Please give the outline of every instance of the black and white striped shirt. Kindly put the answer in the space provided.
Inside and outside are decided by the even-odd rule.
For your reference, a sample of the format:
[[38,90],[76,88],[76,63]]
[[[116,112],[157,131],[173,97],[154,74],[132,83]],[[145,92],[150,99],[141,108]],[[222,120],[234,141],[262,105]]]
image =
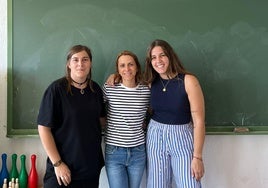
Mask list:
[[103,85],[104,100],[107,105],[107,128],[105,136],[105,140],[106,144],[123,147],[133,147],[138,146],[145,143],[145,135],[142,127],[147,110],[149,105],[150,95],[150,90],[147,86],[139,84],[136,88],[129,88],[120,83],[114,86],[110,86],[106,84]]

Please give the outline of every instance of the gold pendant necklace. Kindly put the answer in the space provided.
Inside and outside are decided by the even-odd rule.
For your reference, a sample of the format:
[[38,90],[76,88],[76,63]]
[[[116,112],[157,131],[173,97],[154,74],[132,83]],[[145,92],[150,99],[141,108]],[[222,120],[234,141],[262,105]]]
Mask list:
[[163,87],[162,91],[165,92],[167,91],[167,85],[169,84],[170,80],[171,79],[168,80],[166,84],[164,84],[162,78],[160,76],[160,80],[161,82]]

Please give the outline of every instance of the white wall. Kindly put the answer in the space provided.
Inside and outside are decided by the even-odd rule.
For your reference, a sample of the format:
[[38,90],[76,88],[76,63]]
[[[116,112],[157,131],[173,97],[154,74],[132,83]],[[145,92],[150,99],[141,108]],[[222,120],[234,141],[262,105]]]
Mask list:
[[[268,135],[234,136],[207,136],[206,139],[204,151],[204,161],[206,169],[206,173],[203,179],[203,188],[264,188],[268,186],[268,176],[266,171],[268,168]],[[27,160],[27,167],[29,170],[30,162],[30,154],[37,154],[37,166],[40,178],[39,179],[40,185],[44,173],[46,156],[40,142],[39,138],[6,138],[7,114],[7,0],[0,0],[0,80],[0,154],[7,153],[10,158],[10,154],[17,153],[19,157],[22,154],[26,154]],[[107,181],[105,173],[104,171],[101,176],[100,185],[101,188],[107,188]],[[20,160],[16,161],[20,170]],[[11,161],[9,157],[8,162],[9,169]]]

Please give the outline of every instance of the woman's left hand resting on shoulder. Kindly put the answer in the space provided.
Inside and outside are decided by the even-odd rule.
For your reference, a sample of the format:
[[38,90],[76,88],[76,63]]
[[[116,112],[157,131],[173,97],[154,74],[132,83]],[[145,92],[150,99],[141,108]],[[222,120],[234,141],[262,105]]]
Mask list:
[[106,85],[107,84],[110,86],[115,86],[113,85],[119,81],[115,80],[115,74],[111,74],[111,76],[110,74],[106,81]]

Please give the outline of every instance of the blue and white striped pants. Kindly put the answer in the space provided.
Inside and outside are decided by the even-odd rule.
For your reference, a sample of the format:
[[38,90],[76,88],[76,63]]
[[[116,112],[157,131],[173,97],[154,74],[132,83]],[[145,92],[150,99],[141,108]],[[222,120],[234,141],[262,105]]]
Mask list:
[[147,138],[147,162],[148,166],[147,171],[147,188],[172,188],[172,180],[173,176],[177,188],[201,188],[201,182],[192,177],[191,172],[191,164],[193,152],[193,127],[191,123],[182,125],[172,125],[159,123],[151,119],[148,127]]

